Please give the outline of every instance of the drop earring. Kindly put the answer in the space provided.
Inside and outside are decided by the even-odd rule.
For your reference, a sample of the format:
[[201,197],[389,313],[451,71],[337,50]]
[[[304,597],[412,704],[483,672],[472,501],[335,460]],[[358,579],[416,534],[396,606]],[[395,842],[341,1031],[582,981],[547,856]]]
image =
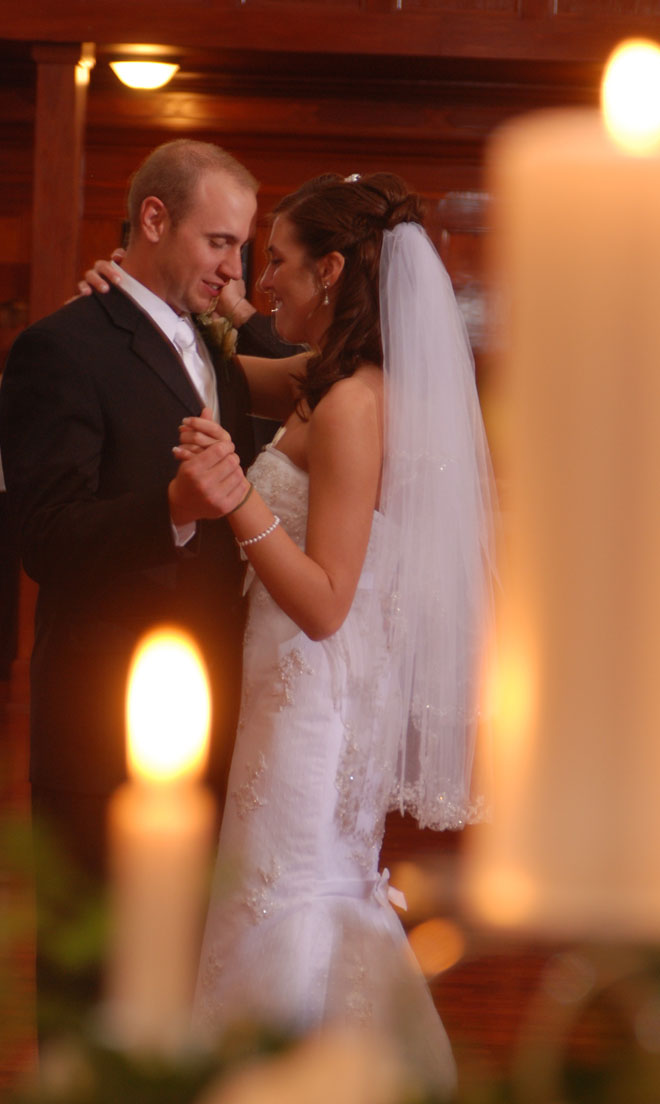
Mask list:
[[323,306],[326,307],[330,305],[330,302],[328,293],[328,289],[329,285],[327,284],[323,284],[324,296],[322,303]]

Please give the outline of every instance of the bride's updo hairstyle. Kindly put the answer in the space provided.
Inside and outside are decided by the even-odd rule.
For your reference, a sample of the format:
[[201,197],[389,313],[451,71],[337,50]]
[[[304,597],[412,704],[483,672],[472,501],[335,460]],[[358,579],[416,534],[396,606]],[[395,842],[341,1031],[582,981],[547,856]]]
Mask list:
[[410,191],[397,175],[386,173],[376,173],[361,178],[345,180],[340,175],[326,174],[305,183],[299,190],[280,201],[273,213],[287,218],[312,262],[335,250],[344,256],[345,265],[337,283],[334,318],[325,336],[323,350],[308,361],[306,376],[300,380],[302,396],[312,410],[337,380],[351,376],[361,363],[369,362],[381,365],[383,357],[379,313],[379,270],[383,232],[403,222],[423,222],[422,198]]

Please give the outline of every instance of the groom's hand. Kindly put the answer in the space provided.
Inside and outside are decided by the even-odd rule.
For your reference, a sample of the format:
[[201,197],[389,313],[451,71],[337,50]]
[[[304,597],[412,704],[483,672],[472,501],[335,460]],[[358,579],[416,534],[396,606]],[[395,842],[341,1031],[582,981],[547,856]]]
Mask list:
[[239,501],[245,489],[245,478],[232,441],[216,443],[188,459],[182,460],[176,476],[169,484],[168,493],[171,519],[175,526],[180,527],[203,518],[218,518],[229,512]]
[[171,519],[175,526],[180,527],[203,518],[219,518],[235,507],[245,492],[246,483],[234,445],[228,433],[210,418],[210,412],[205,409],[201,418],[186,419],[181,429],[181,438],[186,444],[174,448],[174,454],[181,462],[176,477],[169,483],[168,494]]

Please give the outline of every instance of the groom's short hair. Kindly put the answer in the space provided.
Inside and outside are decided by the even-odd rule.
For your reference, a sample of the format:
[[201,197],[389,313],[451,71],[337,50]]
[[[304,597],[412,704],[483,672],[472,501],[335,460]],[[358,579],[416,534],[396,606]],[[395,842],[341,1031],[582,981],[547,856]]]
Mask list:
[[176,139],[158,147],[150,153],[133,175],[130,182],[127,201],[129,222],[132,232],[138,229],[142,204],[147,197],[156,196],[165,205],[173,225],[181,221],[191,208],[197,183],[204,172],[223,172],[242,188],[256,193],[259,184],[250,171],[225,150],[215,144],[188,139]]

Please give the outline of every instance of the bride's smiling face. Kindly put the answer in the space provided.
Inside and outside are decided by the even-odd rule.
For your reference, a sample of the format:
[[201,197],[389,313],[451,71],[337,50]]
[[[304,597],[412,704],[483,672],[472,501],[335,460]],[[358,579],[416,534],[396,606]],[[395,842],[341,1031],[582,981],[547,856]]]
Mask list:
[[258,286],[270,295],[275,313],[275,323],[278,334],[285,340],[296,343],[320,344],[323,336],[332,318],[332,307],[324,304],[325,292],[320,274],[321,263],[311,259],[298,239],[294,227],[283,213],[274,220],[267,250],[268,260]]

